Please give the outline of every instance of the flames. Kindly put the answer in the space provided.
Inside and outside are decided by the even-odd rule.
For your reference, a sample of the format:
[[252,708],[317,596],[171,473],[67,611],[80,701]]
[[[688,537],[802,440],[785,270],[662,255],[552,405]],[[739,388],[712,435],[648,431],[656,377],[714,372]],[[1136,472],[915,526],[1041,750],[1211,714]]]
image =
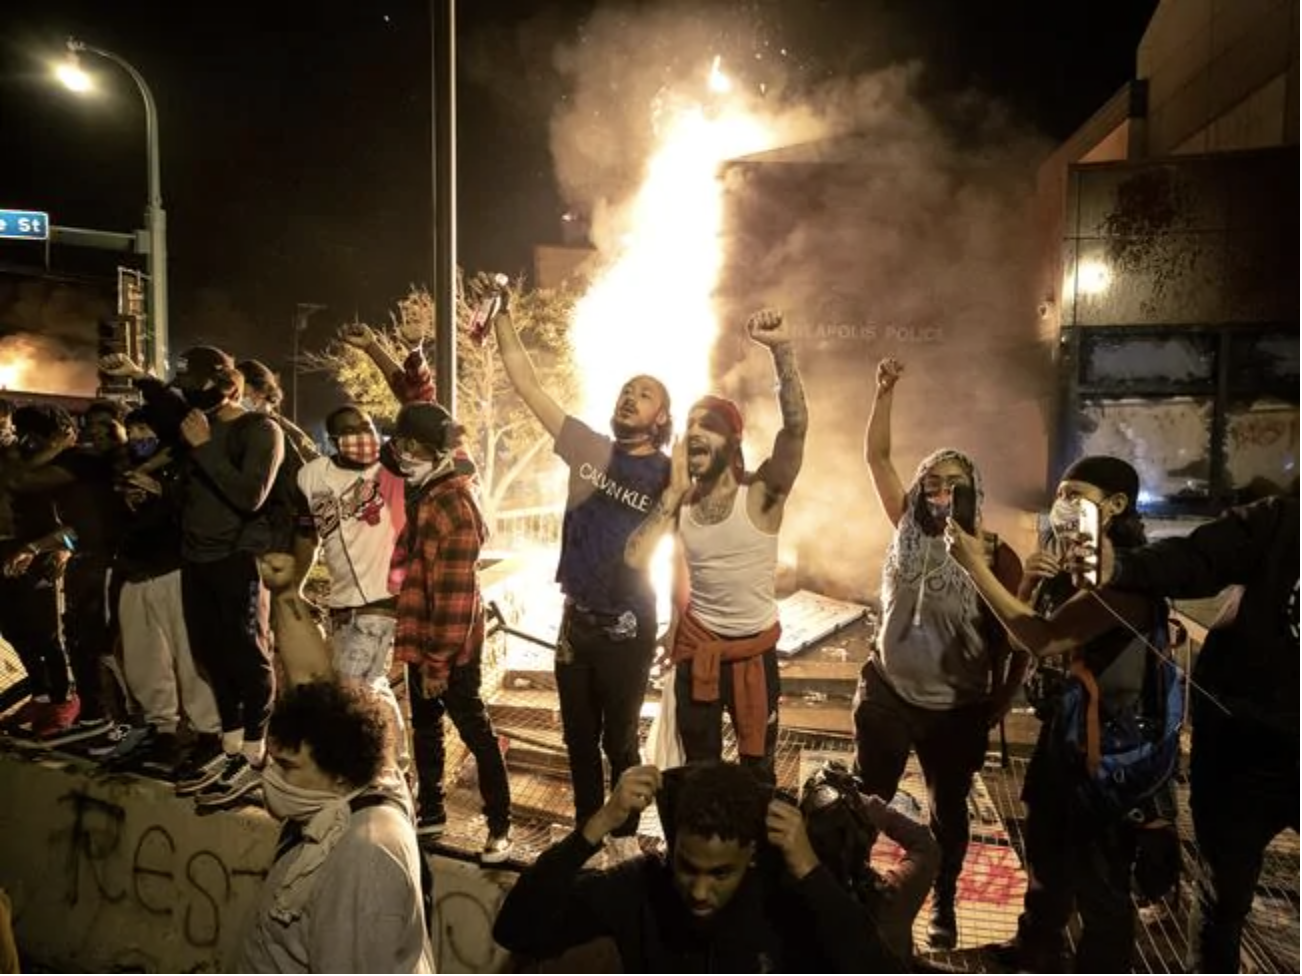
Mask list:
[[0,346],[0,391],[20,391],[29,389],[32,378],[30,374],[32,365],[30,359],[17,350],[7,349]]
[[722,260],[721,232],[723,212],[722,164],[731,159],[774,147],[778,132],[722,72],[720,58],[714,58],[698,98],[685,98],[663,91],[651,111],[657,146],[645,165],[642,183],[626,206],[610,213],[597,235],[605,241],[603,271],[576,308],[572,340],[581,378],[581,414],[599,428],[605,426],[622,383],[634,374],[647,373],[665,382],[680,421],[688,404],[707,391],[710,381],[710,357],[718,332],[712,297]]

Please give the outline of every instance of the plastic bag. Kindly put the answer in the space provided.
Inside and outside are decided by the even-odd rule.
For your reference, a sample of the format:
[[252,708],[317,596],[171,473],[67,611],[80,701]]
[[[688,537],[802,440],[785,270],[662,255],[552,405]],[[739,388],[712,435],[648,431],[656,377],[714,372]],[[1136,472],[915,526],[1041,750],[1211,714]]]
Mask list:
[[646,743],[646,761],[662,770],[682,766],[685,762],[685,756],[678,730],[675,695],[676,674],[671,666],[663,685],[659,711],[652,723]]

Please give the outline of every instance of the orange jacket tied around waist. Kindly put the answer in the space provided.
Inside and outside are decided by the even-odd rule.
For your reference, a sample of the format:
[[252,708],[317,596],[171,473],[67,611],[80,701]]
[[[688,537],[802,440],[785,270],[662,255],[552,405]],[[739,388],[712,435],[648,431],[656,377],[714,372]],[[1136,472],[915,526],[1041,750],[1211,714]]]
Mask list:
[[764,757],[765,739],[769,717],[767,679],[761,654],[775,647],[781,634],[780,623],[775,622],[771,627],[755,635],[737,638],[719,636],[711,631],[689,612],[683,611],[678,624],[670,659],[675,664],[691,660],[691,701],[707,703],[720,699],[721,667],[725,662],[731,669],[739,755],[746,757]]

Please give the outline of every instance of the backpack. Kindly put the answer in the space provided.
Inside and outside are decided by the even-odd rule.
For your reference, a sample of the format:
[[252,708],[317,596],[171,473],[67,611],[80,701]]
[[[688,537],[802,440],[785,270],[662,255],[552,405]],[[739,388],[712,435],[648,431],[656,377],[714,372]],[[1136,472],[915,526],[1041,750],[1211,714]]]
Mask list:
[[[1184,672],[1169,654],[1167,621],[1164,614],[1147,638],[1153,647],[1144,647],[1145,662],[1142,690],[1135,708],[1105,717],[1098,708],[1092,716],[1086,684],[1094,678],[1073,666],[1073,673],[1064,680],[1055,719],[1068,748],[1085,759],[1087,799],[1102,807],[1104,813],[1118,816],[1140,827],[1169,817],[1171,783],[1178,767],[1181,735],[1185,712],[1186,685]],[[1098,720],[1098,745],[1090,744],[1090,723]]]
[[[426,854],[417,844],[421,892],[427,930],[432,925],[434,906],[434,881]],[[354,814],[366,809],[383,805],[390,806],[402,812],[405,819],[408,815],[406,806],[396,797],[376,792],[362,794],[349,801],[350,812]],[[283,825],[278,840],[273,862],[279,860],[303,841],[303,824],[295,820],[286,820]]]
[[276,416],[247,412],[233,421],[229,443],[231,462],[238,464],[243,457],[247,432],[256,419],[265,417],[282,429],[284,449],[283,459],[264,504],[251,518],[269,525],[272,542],[269,552],[294,552],[294,539],[305,532],[309,534],[315,531],[309,503],[298,486],[298,475],[305,462],[294,437],[286,432]]

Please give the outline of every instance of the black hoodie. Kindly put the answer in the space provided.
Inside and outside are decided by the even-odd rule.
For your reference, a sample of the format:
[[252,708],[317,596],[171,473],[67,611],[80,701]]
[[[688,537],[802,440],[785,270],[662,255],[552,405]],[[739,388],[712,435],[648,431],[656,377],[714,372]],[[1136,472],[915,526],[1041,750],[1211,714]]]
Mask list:
[[[1232,622],[1211,629],[1194,668],[1195,681],[1229,710],[1233,720],[1268,735],[1283,737],[1296,750],[1299,732],[1299,638],[1298,634],[1299,502],[1296,497],[1272,497],[1232,510],[1181,538],[1164,539],[1147,546],[1118,555],[1112,585],[1120,589],[1141,590],[1174,598],[1207,598],[1236,583],[1245,589]],[[1211,704],[1194,700],[1197,707]]]

